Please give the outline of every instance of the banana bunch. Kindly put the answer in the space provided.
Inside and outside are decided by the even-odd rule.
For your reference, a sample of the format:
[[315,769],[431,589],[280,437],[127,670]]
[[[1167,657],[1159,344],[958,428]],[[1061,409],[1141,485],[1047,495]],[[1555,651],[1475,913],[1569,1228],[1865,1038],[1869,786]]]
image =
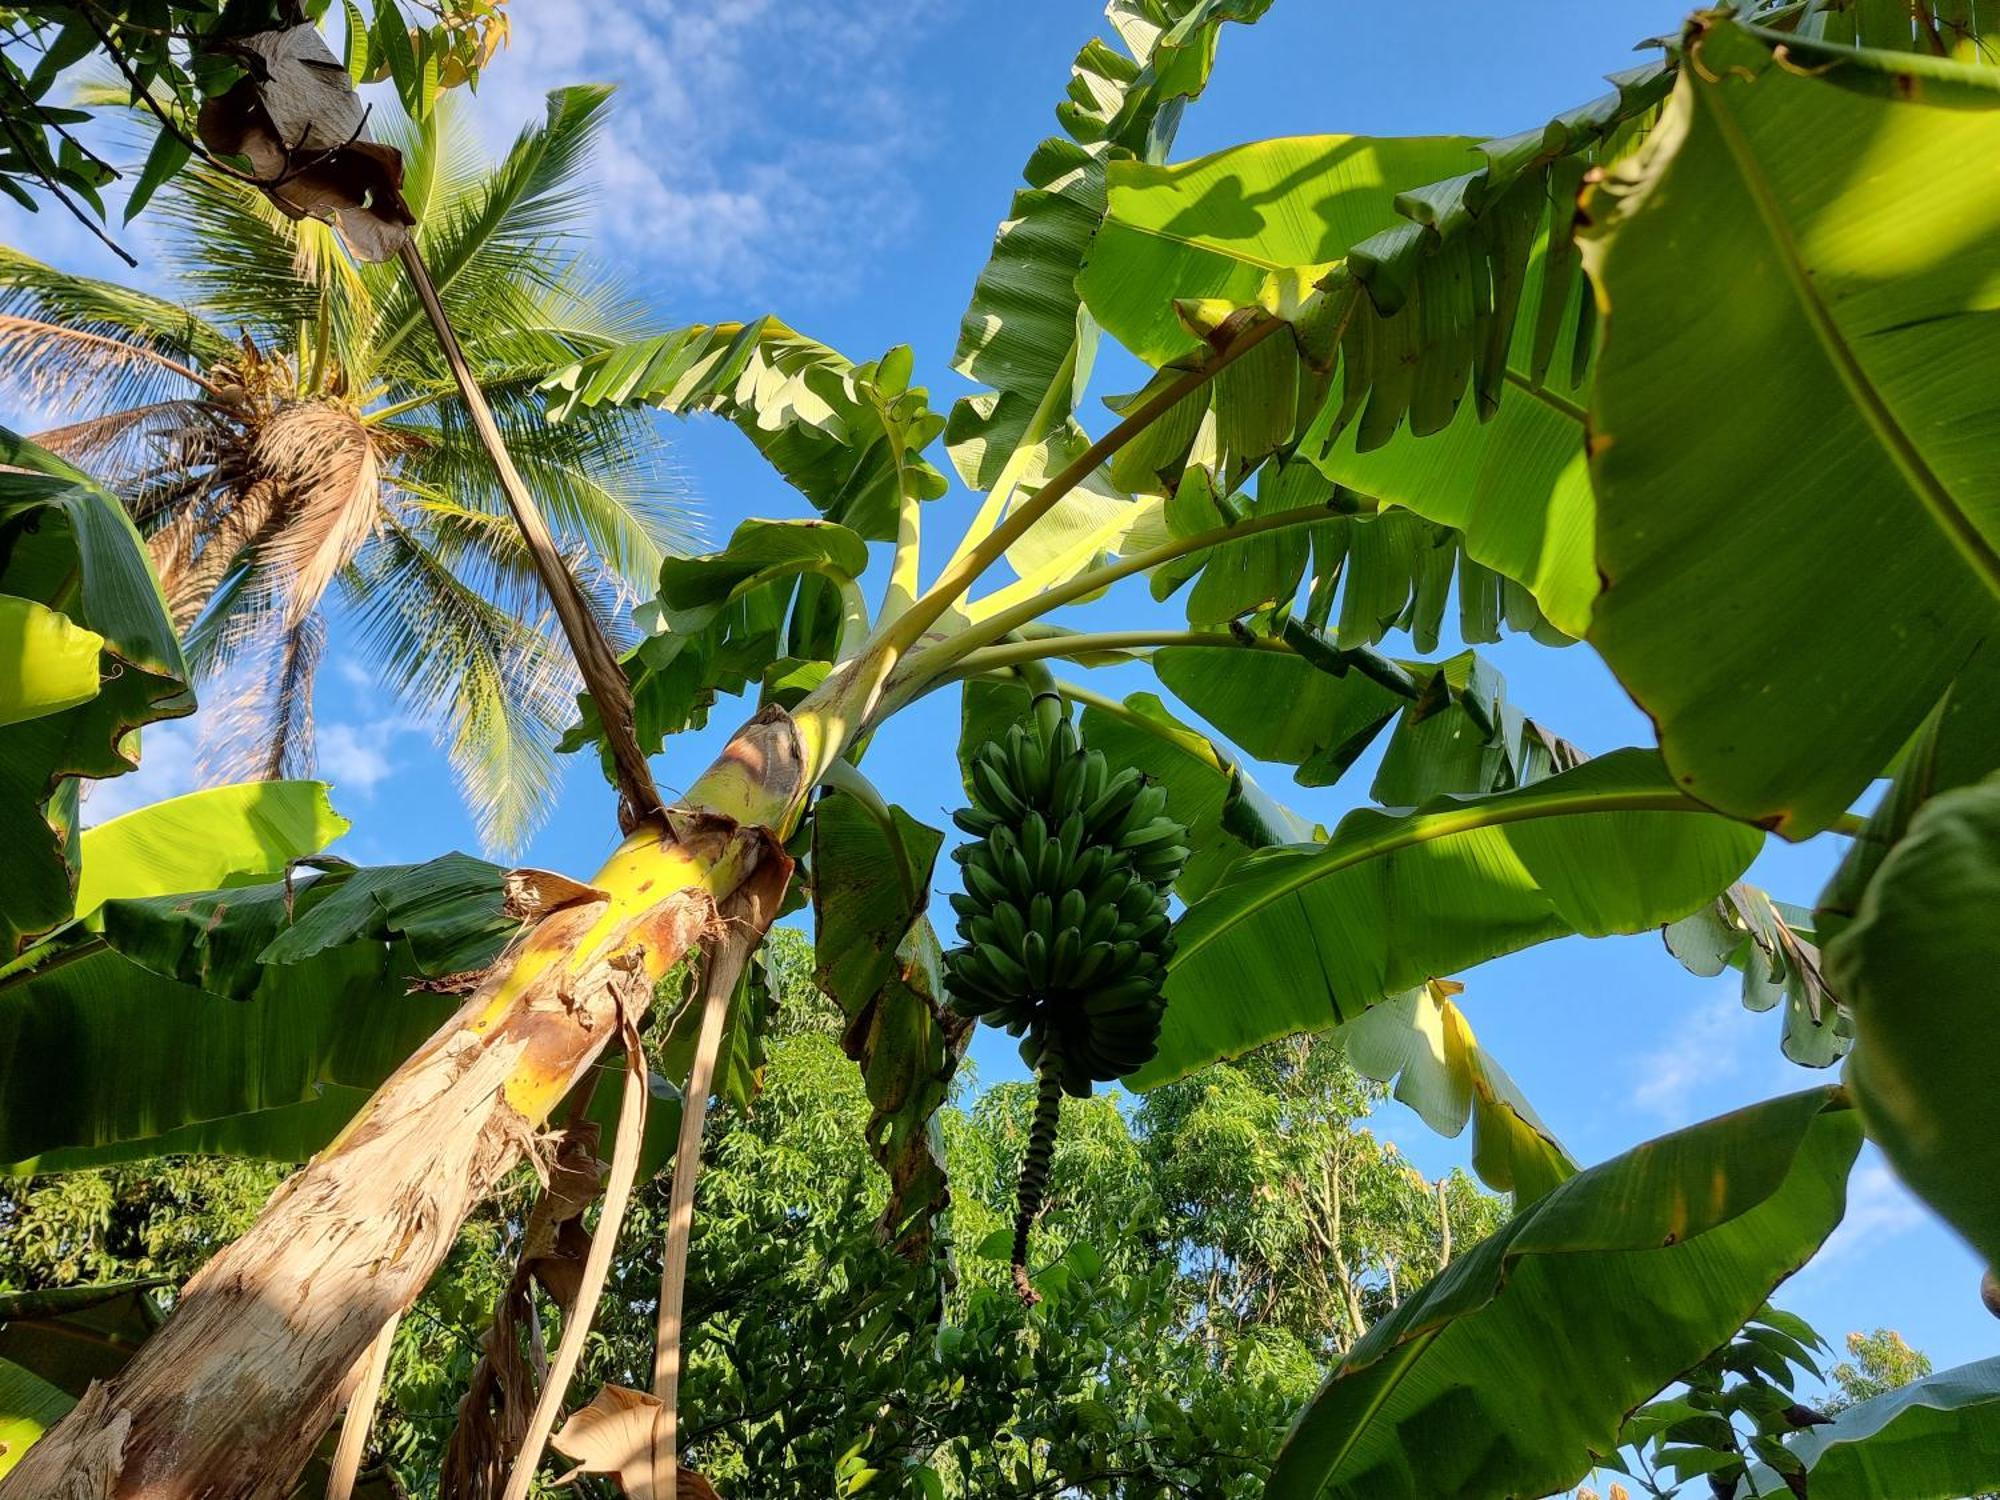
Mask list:
[[954,814],[954,822],[972,839],[953,854],[963,866],[964,893],[951,898],[964,944],[945,955],[946,982],[954,1008],[1023,1036],[1023,1058],[1040,1073],[1052,1063],[1066,1093],[1084,1098],[1094,1082],[1122,1077],[1155,1055],[1164,1002],[1161,990],[1173,943],[1165,896],[1189,855],[1185,827],[1166,814],[1166,791],[1129,767],[1113,773],[1101,752],[1084,750],[1057,697],[1038,697],[1033,720],[980,747],[971,760],[971,806]]

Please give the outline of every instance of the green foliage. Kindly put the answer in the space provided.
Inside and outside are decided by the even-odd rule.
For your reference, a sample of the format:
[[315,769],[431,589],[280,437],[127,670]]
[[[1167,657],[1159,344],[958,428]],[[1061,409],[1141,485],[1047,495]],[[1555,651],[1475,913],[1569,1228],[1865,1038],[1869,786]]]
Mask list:
[[[1006,1283],[1005,1228],[1033,1101],[1028,1085],[998,1085],[938,1116],[955,1190],[941,1227],[954,1249],[957,1285],[944,1292],[933,1261],[913,1264],[882,1243],[875,1226],[889,1189],[865,1142],[874,1104],[839,1042],[847,1022],[811,986],[811,944],[782,927],[771,938],[774,997],[762,1093],[748,1111],[730,1105],[714,1120],[691,1265],[685,1418],[690,1461],[735,1500],[814,1500],[866,1469],[876,1473],[869,1494],[1032,1500],[1071,1487],[1151,1500],[1188,1494],[1252,1500],[1290,1414],[1329,1357],[1355,1337],[1349,1306],[1383,1317],[1445,1253],[1436,1190],[1357,1124],[1380,1094],[1322,1041],[1303,1039],[1153,1094],[1130,1119],[1115,1098],[1069,1101],[1036,1263],[1044,1304],[1025,1310]],[[164,1158],[0,1186],[0,1292],[159,1276],[178,1282],[243,1226],[280,1175],[268,1164]],[[376,1445],[421,1496],[429,1487],[491,1307],[508,1276],[534,1180],[523,1171],[467,1224],[446,1265],[399,1332]],[[668,1187],[664,1178],[642,1188],[574,1397],[605,1380],[644,1383]],[[1500,1223],[1504,1206],[1456,1176],[1445,1184],[1454,1240],[1467,1244]],[[1294,1191],[1299,1181],[1332,1183],[1332,1219],[1323,1194]]]
[[1846,1345],[1857,1361],[1836,1365],[1831,1375],[1843,1394],[1830,1421],[1817,1421],[1751,1472],[1733,1495],[1768,1494],[1787,1482],[1822,1500],[1867,1500],[1891,1494],[1909,1500],[1952,1500],[1977,1493],[1973,1500],[1993,1500],[2000,1477],[2000,1359],[1988,1359],[1934,1374],[1928,1357],[1906,1345],[1894,1330],[1878,1329],[1872,1334],[1850,1333]]
[[[2000,269],[2000,194],[1978,166],[2000,148],[2000,77],[1987,68],[1806,46],[1726,20],[1694,22],[1673,104],[1646,148],[1589,197],[1587,255],[1606,310],[1604,353],[1591,407],[1603,590],[1590,639],[1659,727],[1664,756],[1680,781],[1709,803],[1799,837],[1825,827],[1882,771],[1956,678],[1988,674],[2000,617],[2000,510],[1984,425],[1992,420],[1994,276]],[[1966,732],[1990,749],[1992,696],[1967,680],[1983,725]],[[1824,634],[1833,621],[1855,650],[1828,673]],[[1766,462],[1772,432],[1796,434],[1781,464]],[[1813,560],[1774,540],[1811,536]],[[1861,161],[1897,162],[1892,174],[1857,172]],[[1689,283],[1706,288],[1690,317]]]
[[[867,545],[859,533],[833,521],[751,521],[741,522],[724,550],[692,558],[668,558],[660,564],[657,596],[640,604],[633,617],[641,639],[625,659],[640,748],[655,754],[670,735],[703,726],[718,695],[738,695],[754,682],[771,696],[796,698],[819,683],[866,616],[857,604],[858,579],[868,565]],[[558,748],[568,752],[598,740],[609,771],[609,752],[601,743],[602,727],[594,703],[585,695],[581,720],[570,729]]]
[[55,639],[84,650],[70,664],[86,669],[90,688],[43,698],[39,708],[8,715],[0,728],[0,840],[10,852],[0,883],[0,962],[13,957],[29,940],[66,920],[73,912],[78,860],[76,819],[79,780],[117,776],[136,765],[136,729],[145,724],[193,712],[187,672],[137,531],[115,499],[53,454],[0,429],[0,593],[40,622],[33,632],[0,636],[0,680],[24,685],[50,664],[46,653]]
[[[1753,1465],[1766,1485],[1781,1487],[1803,1475],[1804,1470],[1783,1439],[1828,1418],[1800,1402],[1794,1390],[1800,1374],[1820,1377],[1813,1351],[1825,1349],[1824,1341],[1802,1320],[1767,1306],[1749,1321],[1742,1334],[1685,1373],[1671,1396],[1644,1405],[1626,1421],[1620,1439],[1635,1451],[1654,1495],[1671,1494],[1681,1484],[1705,1478],[1715,1495],[1733,1496]],[[1661,1479],[1662,1469],[1674,1475],[1671,1481]]]
[[1933,1372],[1930,1357],[1907,1344],[1896,1330],[1878,1327],[1872,1333],[1850,1332],[1844,1342],[1851,1359],[1837,1362],[1829,1373],[1840,1394],[1829,1409],[1842,1410],[1917,1381]]
[[1848,1076],[1870,1131],[1902,1176],[1993,1264],[2000,1264],[2000,1144],[1995,1141],[1994,1091],[1985,1085],[1996,1062],[1994,975],[2000,960],[2000,935],[1990,917],[2000,896],[2000,774],[1942,794],[1923,805],[1870,881],[1854,921],[1828,946],[1828,977],[1854,1010],[1857,1045]]
[[[158,108],[158,130],[132,188],[124,216],[128,223],[193,156],[192,124],[203,102],[221,94],[246,74],[244,37],[296,24],[302,13],[316,23],[331,9],[329,0],[310,0],[302,6],[277,0],[32,0],[7,7],[10,50],[0,57],[0,190],[33,212],[40,207],[37,192],[54,198],[84,218],[80,203],[99,221],[106,217],[102,191],[124,174],[90,149],[76,132],[106,105],[95,98],[72,108],[60,86],[75,66],[99,63],[115,70],[132,104],[149,97]],[[359,12],[348,4],[348,68],[356,84],[392,76],[400,102],[414,115],[429,114],[440,90],[471,81],[507,36],[506,0],[456,0],[415,8],[421,23],[413,28],[397,0],[377,0],[373,25],[359,24]]]
[[1685,915],[1746,867],[1760,842],[1756,832],[1708,813],[1673,788],[1654,756],[1630,749],[1521,788],[1482,796],[1442,797],[1412,811],[1364,809],[1346,817],[1323,846],[1275,848],[1250,855],[1233,867],[1229,881],[1192,906],[1181,922],[1160,1055],[1136,1077],[1146,1087],[1286,1033],[1349,1021],[1369,1005],[1439,975],[1566,933],[1632,932]]
[[501,913],[500,871],[453,854],[424,865],[359,869],[340,863],[313,879],[271,879],[207,892],[110,900],[91,923],[42,946],[0,982],[0,1167],[16,1173],[57,1170],[173,1152],[206,1151],[296,1161],[325,1144],[367,1096],[455,1007],[450,994],[410,994],[412,985],[481,967],[495,955],[514,924]]
[[[1780,1098],[1650,1142],[1569,1179],[1471,1250],[1350,1350],[1294,1425],[1267,1491],[1273,1500],[1541,1494],[1575,1483],[1616,1447],[1624,1414],[1705,1356],[1757,1311],[1774,1286],[1810,1257],[1844,1212],[1846,1174],[1860,1146],[1860,1124],[1837,1090],[1823,1089]],[[1412,1445],[1402,1435],[1421,1428],[1430,1440]]]
[[632,404],[652,404],[678,415],[709,412],[734,422],[772,465],[828,519],[873,540],[892,539],[901,503],[936,499],[945,492],[944,478],[920,455],[941,431],[942,420],[929,413],[925,389],[907,386],[914,355],[906,346],[891,350],[879,360],[859,365],[768,317],[749,324],[698,325],[604,350],[549,376],[541,388],[550,393],[549,415],[553,421]]

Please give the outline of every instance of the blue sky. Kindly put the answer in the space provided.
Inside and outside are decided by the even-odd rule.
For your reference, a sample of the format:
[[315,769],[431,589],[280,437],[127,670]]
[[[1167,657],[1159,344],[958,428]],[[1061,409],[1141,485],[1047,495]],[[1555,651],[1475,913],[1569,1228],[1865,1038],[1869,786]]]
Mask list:
[[[940,409],[968,388],[948,364],[965,298],[1030,149],[1050,129],[1073,51],[1100,24],[1096,0],[928,0],[646,0],[613,6],[576,0],[515,0],[515,41],[483,83],[475,116],[496,150],[539,111],[542,90],[574,81],[621,84],[613,141],[601,158],[595,248],[646,292],[663,326],[772,312],[861,360],[907,341]],[[1652,0],[1436,0],[1421,8],[1281,0],[1257,28],[1228,30],[1215,82],[1181,128],[1179,156],[1282,133],[1510,134],[1601,92],[1600,75],[1634,64],[1633,43],[1675,27],[1681,8]],[[1463,1004],[1479,1034],[1578,1158],[1593,1162],[1672,1127],[1825,1079],[1782,1061],[1776,1016],[1743,1012],[1732,979],[1696,980],[1648,936],[1553,944],[1472,970]],[[1979,1308],[1976,1259],[1906,1194],[1871,1151],[1853,1177],[1850,1217],[1818,1262],[1779,1294],[1834,1342],[1850,1330],[1892,1325],[1944,1366],[2000,1352],[2000,1327]],[[440,752],[362,680],[335,668],[321,685],[321,767],[356,826],[341,851],[360,861],[404,860],[477,845]],[[1518,704],[1593,753],[1649,740],[1647,725],[1591,653],[1507,642],[1492,650]],[[726,426],[662,424],[677,466],[717,541],[746,515],[801,515],[802,504]],[[891,797],[936,824],[961,797],[947,749],[956,734],[955,697],[941,695],[884,730],[868,766]],[[615,839],[609,794],[581,762],[526,862],[584,875]],[[122,268],[52,210],[32,219],[0,204],[0,238],[63,265],[107,276]],[[150,737],[146,771],[98,795],[97,816],[192,784],[189,739],[170,730]],[[1826,841],[1767,850],[1752,876],[1780,896],[1809,903],[1839,853]],[[1393,1103],[1373,1123],[1432,1176],[1467,1159],[1468,1142],[1440,1140]],[[733,720],[725,704],[712,730],[671,745],[657,767],[664,785],[683,786],[707,761]],[[1327,823],[1351,802],[1340,792],[1291,788],[1285,768],[1262,768],[1264,787]],[[928,510],[934,566],[971,509],[957,492]],[[1022,1073],[1005,1039],[979,1041],[974,1060],[987,1081]],[[1099,388],[1129,388],[1130,363],[1106,358]],[[1091,685],[1121,693],[1143,685],[1139,675],[1101,672]],[[1109,607],[1162,619],[1140,593]]]

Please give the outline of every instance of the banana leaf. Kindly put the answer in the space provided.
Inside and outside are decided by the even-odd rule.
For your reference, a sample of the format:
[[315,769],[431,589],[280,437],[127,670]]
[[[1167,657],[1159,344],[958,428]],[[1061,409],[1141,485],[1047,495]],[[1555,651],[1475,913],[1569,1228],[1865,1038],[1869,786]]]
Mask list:
[[1856,1043],[1847,1074],[1870,1132],[1903,1178],[1979,1250],[1990,1265],[2000,1265],[2000,1092],[1993,1085],[2000,1072],[2000,894],[2000,774],[1979,784],[1950,790],[1924,804],[1870,880],[1853,921],[1827,946],[1826,967],[1831,984],[1852,1009]]
[[1179,920],[1159,1056],[1130,1080],[1136,1088],[1151,1088],[1277,1037],[1351,1021],[1369,1006],[1424,982],[1555,937],[1636,932],[1687,915],[1733,882],[1758,851],[1761,833],[1708,811],[1676,789],[1655,755],[1623,749],[1524,787],[1480,796],[1442,797],[1413,810],[1361,809],[1345,817],[1324,845],[1270,849],[1248,856]]
[[[1968,663],[2000,653],[2000,479],[1987,441],[2000,412],[2000,188],[1989,166],[2000,152],[2000,73],[1936,59],[1851,52],[1763,32],[1715,14],[1694,22],[1673,102],[1647,148],[1588,196],[1585,251],[1604,311],[1604,339],[1590,415],[1601,593],[1589,637],[1657,725],[1666,762],[1693,796],[1797,838],[1827,827],[1886,767]],[[1987,690],[1959,695],[1977,722],[1963,733],[1990,770],[2000,759],[2000,708]]]
[[100,933],[82,933],[37,950],[35,963],[0,980],[0,1170],[15,1173],[73,1169],[167,1151],[218,1150],[299,1161],[332,1137],[373,1088],[422,1043],[457,1004],[455,997],[411,988],[488,962],[513,928],[501,911],[501,871],[460,854],[425,864],[369,870],[340,867],[310,879],[105,903]]
[[1265,1490],[1271,1500],[1502,1500],[1566,1490],[1617,1449],[1625,1415],[1720,1345],[1763,1305],[1775,1285],[1803,1265],[1843,1217],[1847,1174],[1861,1146],[1861,1124],[1838,1090],[1823,1088],[1767,1101],[1647,1143],[1564,1181],[1403,1301],[1350,1350],[1295,1421]]
[[[136,766],[137,743],[130,732],[155,721],[187,715],[195,708],[185,665],[139,535],[117,500],[60,459],[0,428],[0,593],[59,612],[75,630],[100,637],[95,666],[100,688],[70,705],[0,726],[0,846],[9,852],[0,874],[0,962],[70,917],[76,877],[76,818],[78,779],[118,776]],[[24,680],[29,663],[0,656],[0,679]]]
[[[1787,1445],[1804,1468],[1806,1491],[1814,1500],[1954,1500],[2000,1487],[2000,1358],[1991,1358],[1933,1374],[1845,1409],[1829,1425],[1812,1427]],[[1783,1478],[1762,1466],[1752,1468],[1735,1499],[1788,1494]]]

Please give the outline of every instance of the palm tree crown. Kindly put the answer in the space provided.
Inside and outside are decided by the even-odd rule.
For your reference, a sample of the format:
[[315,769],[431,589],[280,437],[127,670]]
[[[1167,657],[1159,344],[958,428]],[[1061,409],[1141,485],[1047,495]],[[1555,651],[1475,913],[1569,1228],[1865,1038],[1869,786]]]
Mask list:
[[[151,213],[167,226],[168,267],[183,296],[164,297],[66,273],[0,247],[0,368],[11,383],[69,420],[36,440],[94,471],[122,494],[144,533],[194,669],[225,684],[206,759],[218,774],[299,775],[313,764],[311,695],[331,605],[340,607],[356,662],[446,743],[483,839],[515,848],[539,821],[555,781],[554,737],[573,712],[574,668],[552,637],[544,598],[438,347],[399,266],[356,264],[326,224],[286,219],[249,185],[197,166],[162,194]],[[578,86],[551,93],[546,122],[525,131],[497,167],[485,163],[447,107],[403,131],[407,196],[418,217],[418,243],[515,456],[607,627],[617,630],[630,596],[652,592],[661,556],[689,540],[688,510],[659,463],[650,417],[633,411],[590,411],[558,426],[542,420],[538,383],[581,357],[647,332],[642,308],[577,256],[584,165],[610,90]]]

